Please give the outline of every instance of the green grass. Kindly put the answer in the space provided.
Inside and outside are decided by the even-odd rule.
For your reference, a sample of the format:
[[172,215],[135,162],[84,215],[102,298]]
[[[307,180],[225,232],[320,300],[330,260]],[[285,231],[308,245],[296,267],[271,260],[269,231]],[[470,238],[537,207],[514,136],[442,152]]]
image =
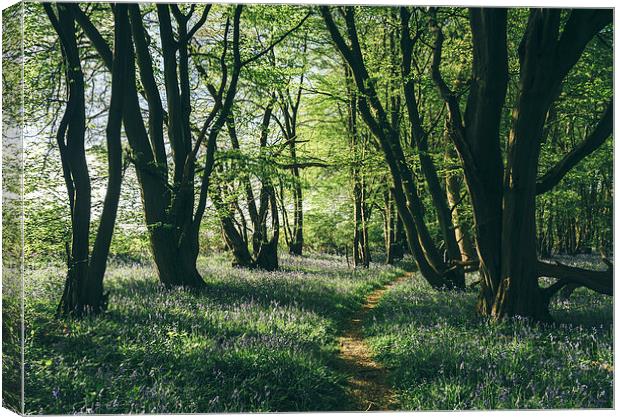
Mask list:
[[104,284],[111,291],[109,311],[104,315],[79,321],[54,319],[53,314],[63,288],[63,267],[48,267],[29,272],[26,278],[26,412],[39,414],[86,413],[169,413],[251,411],[343,410],[352,407],[345,393],[345,376],[338,372],[335,360],[335,338],[344,320],[359,307],[364,295],[402,273],[398,268],[376,267],[366,271],[350,271],[341,258],[319,256],[311,259],[282,257],[282,271],[269,273],[231,268],[229,260],[222,257],[202,258],[199,266],[208,284],[208,290],[199,296],[180,290],[168,291],[158,286],[153,268],[146,266],[112,266]]
[[568,302],[554,302],[551,311],[558,323],[544,325],[534,324],[523,319],[516,319],[494,324],[477,317],[474,311],[476,293],[434,292],[420,277],[416,278],[389,291],[374,311],[374,318],[368,321],[367,334],[369,343],[378,361],[390,370],[390,382],[398,396],[398,409],[411,410],[557,408],[613,408],[613,317],[612,298],[578,288]]
[[22,409],[21,400],[21,383],[22,379],[21,368],[21,347],[22,343],[21,336],[22,327],[21,312],[21,285],[20,272],[17,268],[3,267],[2,298],[2,406],[20,414]]
[[[26,274],[26,413],[178,413],[201,412],[352,410],[355,406],[345,391],[346,379],[336,357],[336,337],[367,294],[401,274],[402,269],[376,266],[367,271],[351,271],[342,258],[319,256],[299,258],[283,257],[281,271],[269,273],[232,268],[224,256],[201,258],[199,267],[209,287],[202,295],[160,288],[150,265],[112,265],[105,283],[111,294],[109,311],[101,316],[77,321],[52,318],[62,289],[64,272],[62,267],[39,268]],[[552,325],[538,325],[519,318],[494,324],[477,317],[474,310],[476,293],[436,292],[418,277],[389,291],[365,323],[369,343],[379,362],[389,369],[389,380],[396,393],[400,410],[502,409],[509,408],[612,408],[613,356],[612,299],[580,289],[566,302],[553,302],[552,313],[558,322]]]

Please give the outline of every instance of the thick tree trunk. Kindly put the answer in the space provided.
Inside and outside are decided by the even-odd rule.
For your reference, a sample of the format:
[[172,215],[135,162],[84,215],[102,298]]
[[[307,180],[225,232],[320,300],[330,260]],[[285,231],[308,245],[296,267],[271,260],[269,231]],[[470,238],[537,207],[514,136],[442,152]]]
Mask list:
[[540,148],[540,138],[542,138],[545,119],[553,98],[556,94],[553,65],[556,40],[552,35],[558,31],[560,15],[559,9],[532,14],[522,43],[521,56],[520,95],[513,117],[513,123],[508,142],[508,157],[504,182],[502,234],[501,269],[502,278],[492,311],[493,317],[513,316],[517,315],[546,320],[549,316],[546,303],[538,285],[536,242],[536,181]]

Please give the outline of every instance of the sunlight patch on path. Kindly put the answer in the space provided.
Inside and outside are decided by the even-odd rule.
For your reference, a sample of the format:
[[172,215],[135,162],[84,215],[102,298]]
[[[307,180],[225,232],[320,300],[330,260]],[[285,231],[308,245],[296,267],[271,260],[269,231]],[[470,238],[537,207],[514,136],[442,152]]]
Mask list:
[[363,332],[363,325],[370,312],[377,306],[383,295],[393,287],[412,277],[412,273],[406,273],[387,285],[376,290],[366,297],[364,304],[360,310],[353,316],[343,334],[339,339],[339,356],[347,372],[350,376],[348,380],[350,393],[357,402],[361,410],[370,411],[389,410],[394,403],[394,395],[386,381],[387,371],[379,364],[372,359],[371,351],[364,339]]

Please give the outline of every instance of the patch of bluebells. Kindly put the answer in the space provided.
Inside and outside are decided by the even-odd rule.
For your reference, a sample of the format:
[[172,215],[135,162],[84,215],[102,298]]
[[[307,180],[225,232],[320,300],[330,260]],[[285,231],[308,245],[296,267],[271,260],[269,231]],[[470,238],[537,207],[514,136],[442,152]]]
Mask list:
[[367,330],[371,346],[378,360],[391,370],[390,380],[398,396],[398,408],[405,410],[588,408],[612,408],[613,356],[612,299],[583,289],[578,289],[568,302],[563,304],[553,301],[551,308],[556,324],[538,324],[519,317],[494,324],[477,316],[474,309],[477,294],[433,291],[419,276],[411,281],[392,289],[381,301],[374,313],[375,318]]
[[26,401],[26,412],[39,414],[96,413],[175,413],[208,412],[346,410],[349,405],[345,391],[346,377],[334,364],[337,334],[343,321],[359,307],[366,294],[403,272],[395,268],[378,265],[367,271],[354,271],[348,268],[345,259],[334,257],[291,257],[284,255],[281,259],[282,269],[276,272],[254,271],[231,267],[230,259],[220,255],[200,259],[199,267],[207,283],[207,290],[197,295],[183,289],[165,289],[157,283],[155,270],[149,264],[116,264],[109,267],[105,284],[110,293],[109,310],[103,315],[78,321],[53,319],[54,311],[64,283],[64,267],[60,265],[29,271],[26,280]]

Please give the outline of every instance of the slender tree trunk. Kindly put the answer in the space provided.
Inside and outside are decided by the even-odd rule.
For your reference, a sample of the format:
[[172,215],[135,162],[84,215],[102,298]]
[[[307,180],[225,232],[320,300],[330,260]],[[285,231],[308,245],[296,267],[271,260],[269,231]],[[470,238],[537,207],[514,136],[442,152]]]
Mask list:
[[360,228],[361,230],[361,206],[359,184],[355,183],[353,192],[354,196],[354,211],[353,215],[354,219],[353,247],[353,263],[354,267],[359,267],[362,263],[362,258],[360,249],[361,247],[360,242],[362,238]]
[[385,223],[384,228],[386,252],[386,263],[391,264],[398,260],[402,259],[407,249],[407,243],[402,220],[398,214],[391,191],[388,184],[388,187],[384,193],[384,213]]
[[122,179],[122,156],[120,132],[124,98],[123,87],[127,77],[129,63],[125,50],[129,42],[129,25],[126,5],[118,5],[115,11],[115,51],[112,68],[112,95],[106,132],[108,157],[108,183],[100,222],[93,248],[92,255],[89,260],[89,239],[91,200],[90,195],[90,182],[84,146],[85,136],[85,115],[84,82],[75,29],[74,17],[69,7],[63,4],[57,5],[58,18],[51,5],[45,4],[45,9],[55,29],[59,35],[65,60],[68,90],[68,103],[57,136],[72,215],[72,238],[71,249],[68,253],[68,272],[64,290],[57,312],[62,315],[81,315],[85,313],[99,313],[107,307],[107,296],[103,291],[103,280],[115,223]]
[[365,189],[363,182],[356,178],[354,186],[354,237],[353,242],[354,262],[354,266],[361,266],[368,269],[370,262],[370,254],[368,232],[368,212],[367,204],[365,200]]
[[[461,203],[462,199],[461,194],[461,180],[460,175],[452,171],[454,167],[450,166],[445,178],[446,186],[446,192],[448,204],[450,208],[455,237],[459,247],[461,259],[466,262],[471,261],[476,259],[475,249],[472,240],[468,231],[461,220],[458,207]],[[453,147],[449,143],[446,149],[446,155],[449,162],[457,157]]]
[[291,241],[289,245],[289,253],[293,255],[301,256],[303,251],[303,198],[300,171],[297,165],[297,157],[295,141],[296,141],[296,133],[292,133],[292,139],[289,144],[289,148],[292,162],[294,166],[291,170],[294,178],[293,191],[293,207],[294,211],[293,218],[293,223]]
[[122,155],[121,134],[124,88],[126,82],[129,62],[126,52],[130,41],[129,24],[126,5],[118,5],[115,9],[115,28],[114,61],[112,75],[111,101],[106,131],[108,162],[108,183],[99,226],[92,252],[89,268],[87,285],[88,289],[87,304],[91,310],[100,311],[106,308],[107,298],[103,291],[103,281],[115,224],[120,197],[122,180]]
[[393,264],[395,260],[395,255],[392,248],[395,235],[393,216],[393,211],[391,205],[391,201],[388,188],[382,193],[384,194],[383,215],[383,223],[384,245],[386,254],[386,258],[385,262],[388,264]]
[[279,269],[278,253],[279,229],[279,220],[277,203],[275,193],[275,191],[271,185],[267,185],[265,192],[268,196],[270,208],[271,220],[272,237],[268,239],[266,235],[267,231],[265,226],[265,237],[256,256],[256,264],[258,268],[271,271]]
[[89,240],[91,197],[91,187],[85,152],[85,111],[84,80],[77,42],[75,24],[71,11],[63,3],[56,6],[58,18],[51,5],[46,4],[45,9],[60,39],[65,65],[65,77],[68,93],[66,109],[57,135],[70,202],[72,234],[71,247],[68,253],[68,270],[63,295],[58,307],[58,313],[63,315],[74,314],[80,315],[86,306],[88,291],[87,283],[89,259]]

